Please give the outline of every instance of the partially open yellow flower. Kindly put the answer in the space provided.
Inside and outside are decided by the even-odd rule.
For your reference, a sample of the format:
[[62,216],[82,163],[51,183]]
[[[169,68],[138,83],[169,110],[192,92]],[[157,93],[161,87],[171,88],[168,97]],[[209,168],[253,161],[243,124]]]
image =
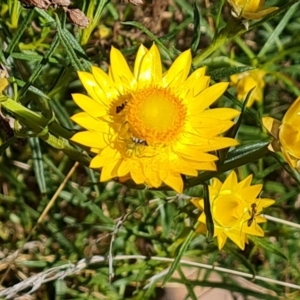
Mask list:
[[231,84],[235,86],[236,86],[237,92],[237,96],[239,100],[245,100],[246,97],[250,90],[254,88],[247,103],[247,107],[251,107],[255,101],[260,102],[262,102],[263,98],[263,89],[265,85],[264,78],[265,74],[266,76],[266,71],[257,69],[253,69],[255,70],[248,71],[230,76]]
[[232,15],[237,18],[243,18],[249,20],[255,20],[260,19],[274,11],[278,9],[277,7],[272,7],[266,8],[264,9],[263,7],[265,3],[265,0],[228,0],[229,3],[232,7]]
[[111,67],[108,74],[96,67],[92,67],[92,73],[79,72],[79,77],[89,95],[73,94],[73,99],[84,112],[74,115],[72,119],[87,130],[76,134],[72,137],[73,141],[89,147],[96,156],[92,159],[90,167],[98,169],[102,168],[100,181],[105,181],[117,177],[131,177],[136,184],[145,184],[151,187],[159,187],[164,183],[178,192],[183,191],[183,182],[181,174],[192,176],[198,176],[198,170],[216,170],[215,162],[218,158],[209,152],[238,144],[235,139],[218,136],[233,125],[231,119],[240,114],[236,109],[222,108],[209,109],[210,105],[216,101],[227,89],[228,82],[221,82],[209,87],[210,78],[205,75],[205,68],[198,69],[189,76],[192,58],[189,50],[182,53],[175,61],[167,72],[163,73],[159,50],[154,44],[149,51],[143,45],[139,48],[132,73],[121,52],[113,47],[110,54]]
[[269,146],[269,149],[274,152],[281,151],[284,157],[290,166],[300,171],[300,97],[298,97],[289,108],[286,113],[281,122],[277,120],[270,117],[264,117],[262,120],[264,125],[269,132],[275,139]]
[[8,87],[9,83],[8,79],[6,78],[9,76],[7,70],[3,67],[5,66],[0,65],[0,95],[2,95],[4,90]]
[[[251,187],[252,175],[249,176],[240,182],[237,179],[236,173],[232,171],[223,184],[216,178],[212,179],[212,183],[209,187],[209,196],[212,216],[214,224],[214,236],[217,237],[219,249],[222,249],[228,237],[239,246],[243,250],[248,240],[247,235],[264,236],[264,232],[258,224],[267,221],[263,216],[259,215],[265,207],[272,205],[275,201],[271,199],[263,198],[257,198],[262,188],[262,184],[252,185]],[[197,231],[202,233],[207,231],[203,224],[206,224],[206,217],[204,211],[198,219],[200,223],[199,227]],[[192,203],[202,211],[204,210],[204,199],[193,199]]]

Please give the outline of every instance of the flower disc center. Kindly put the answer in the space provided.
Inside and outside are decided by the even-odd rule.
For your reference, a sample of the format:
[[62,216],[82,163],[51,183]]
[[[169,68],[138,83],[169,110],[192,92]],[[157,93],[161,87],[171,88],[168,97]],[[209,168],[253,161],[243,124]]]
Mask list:
[[132,98],[128,105],[126,112],[126,116],[132,131],[136,136],[136,138],[143,139],[150,143],[166,143],[175,139],[182,130],[186,119],[186,108],[180,99],[173,94],[170,90],[162,88],[150,87],[138,91],[132,94]]

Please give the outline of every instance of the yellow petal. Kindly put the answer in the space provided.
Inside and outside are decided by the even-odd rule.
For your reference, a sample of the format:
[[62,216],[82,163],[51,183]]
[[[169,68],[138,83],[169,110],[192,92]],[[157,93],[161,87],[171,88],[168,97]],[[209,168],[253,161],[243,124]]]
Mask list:
[[91,98],[85,95],[81,94],[72,94],[72,97],[75,103],[83,110],[92,116],[96,118],[99,117],[106,115],[108,113],[107,109],[108,108],[103,105],[102,105],[95,101]]
[[231,191],[233,187],[237,184],[238,180],[237,182],[237,176],[235,172],[233,171],[232,170],[224,182],[220,190],[220,194],[221,193],[225,191]]
[[88,147],[99,148],[103,148],[107,146],[107,142],[105,139],[104,135],[101,133],[93,131],[83,131],[77,133],[73,136],[72,136],[71,140],[80,144],[84,145]]
[[262,184],[256,184],[258,185],[254,185],[247,187],[246,187],[241,191],[239,193],[242,199],[249,203],[253,202],[253,201],[260,193],[262,189]]
[[174,147],[173,150],[182,157],[184,157],[188,159],[196,160],[200,160],[200,158],[202,162],[210,162],[218,160],[217,156],[200,151],[198,151],[200,150],[196,147],[185,146],[181,144],[181,147]]
[[164,183],[172,188],[179,193],[182,193],[183,189],[183,181],[180,174],[178,173],[174,173],[170,172],[168,175],[168,176],[165,180],[164,178]]
[[293,126],[288,123],[283,123],[280,129],[279,136],[280,143],[282,144],[283,148],[295,157],[299,159],[300,157],[300,131],[298,127]]
[[[101,69],[97,67],[92,66],[92,72],[96,81],[101,88],[105,94],[107,98],[112,99],[113,99],[119,96],[119,93],[115,85],[115,84],[109,76]],[[108,104],[111,102],[107,103]]]
[[298,97],[292,104],[287,111],[282,120],[282,123],[289,122],[289,123],[293,123],[293,121],[295,118],[299,118],[300,112],[300,97]]
[[245,12],[244,11],[243,16],[245,19],[254,20],[258,20],[273,12],[279,8],[277,7],[270,7],[263,10],[259,10],[261,11],[250,13],[252,12]]
[[120,159],[121,157],[120,153],[115,150],[114,151],[110,151],[112,152],[104,156],[102,153],[96,156],[91,160],[90,165],[91,168],[100,168],[106,165],[106,164],[110,164],[110,163]]
[[211,117],[222,120],[229,120],[234,118],[238,116],[240,113],[238,110],[230,108],[213,108],[215,109],[207,110],[203,111],[201,114],[201,118],[203,117],[207,117],[207,118]]
[[141,170],[141,165],[139,163],[135,163],[135,165],[133,165],[131,170],[130,173],[131,176],[133,180],[136,184],[141,184],[145,183],[145,177],[142,171]]
[[117,85],[121,85],[121,87],[124,83],[125,82],[123,81],[128,82],[129,86],[133,86],[137,83],[124,57],[121,52],[117,49],[113,47],[112,48],[110,53],[111,69],[111,73],[113,78]]
[[238,145],[238,141],[235,140],[231,138],[219,137],[215,137],[210,139],[197,136],[193,134],[185,133],[180,142],[184,145],[197,146],[198,150],[204,152],[205,152],[217,150],[233,146]]
[[117,171],[117,167],[120,162],[121,161],[117,161],[119,160],[112,162],[108,164],[107,164],[102,168],[100,176],[100,181],[103,182],[107,181],[111,179],[112,179],[117,176],[116,169]]
[[122,177],[127,175],[130,171],[131,169],[131,165],[129,160],[127,159],[123,159],[119,166],[118,165],[117,173],[118,177]]
[[218,247],[219,250],[221,250],[224,246],[226,242],[227,238],[226,234],[222,233],[224,234],[221,234],[217,235]]
[[179,55],[170,68],[164,75],[162,79],[162,86],[165,87],[175,87],[175,89],[178,85],[182,84],[189,74],[192,60],[191,52],[192,51],[188,50]]
[[268,131],[274,138],[279,139],[279,129],[281,125],[281,122],[273,118],[269,117],[263,117],[262,120],[264,126]]
[[183,98],[188,95],[188,97],[194,97],[199,94],[202,90],[208,87],[210,78],[211,77],[205,76],[204,77],[206,68],[204,67],[196,70],[192,73],[180,87],[183,93],[184,92],[186,93],[180,96]]
[[138,82],[138,87],[141,88],[151,85],[151,84],[156,85],[161,84],[162,74],[162,66],[160,56],[158,49],[154,43],[153,45],[149,51],[145,54],[141,60],[140,67],[137,78]]
[[111,100],[104,92],[98,84],[96,80],[92,74],[85,72],[78,72],[78,76],[81,82],[86,90],[88,94],[94,101],[107,106],[108,104]]
[[141,44],[136,55],[136,57],[134,67],[134,76],[137,81],[138,79],[138,78],[140,71],[141,66],[141,62],[143,58],[148,51],[148,49]]
[[109,127],[107,122],[99,121],[101,120],[92,117],[88,114],[86,112],[82,112],[76,114],[71,117],[72,120],[82,127],[88,130],[94,131],[98,131],[104,133],[108,133],[110,128]]
[[213,103],[225,92],[227,88],[229,83],[225,82],[220,82],[222,83],[217,83],[201,92],[198,96],[193,99],[189,106],[189,110],[191,115],[196,114],[208,107]]
[[227,231],[227,235],[238,247],[239,245],[240,249],[244,250],[245,246],[245,234],[242,232],[239,234],[228,232]]

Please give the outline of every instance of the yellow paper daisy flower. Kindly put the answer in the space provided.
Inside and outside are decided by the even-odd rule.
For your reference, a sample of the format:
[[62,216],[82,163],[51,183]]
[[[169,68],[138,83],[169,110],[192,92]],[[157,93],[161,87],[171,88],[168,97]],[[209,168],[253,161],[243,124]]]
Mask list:
[[[267,221],[263,216],[259,215],[265,207],[272,205],[275,201],[271,199],[263,198],[257,198],[262,188],[262,184],[252,185],[251,187],[252,175],[250,175],[242,181],[238,182],[236,173],[232,171],[223,184],[216,178],[212,179],[212,183],[209,187],[209,196],[212,216],[214,224],[214,237],[217,237],[218,245],[219,249],[222,249],[228,237],[243,250],[248,240],[247,235],[264,236],[264,232],[258,224]],[[198,219],[200,223],[197,231],[201,233],[206,232],[206,227],[202,225],[206,223],[206,217],[204,211]],[[193,199],[192,203],[202,211],[204,210],[204,199]]]
[[265,0],[228,0],[228,2],[232,7],[232,15],[237,18],[243,18],[249,20],[256,20],[260,19],[274,11],[278,9],[279,8],[275,7],[263,8],[265,3]]
[[90,147],[91,151],[96,154],[90,163],[91,168],[101,169],[100,181],[105,181],[117,177],[131,177],[136,184],[145,184],[151,187],[159,187],[164,183],[178,192],[182,192],[183,188],[182,174],[190,176],[197,176],[199,170],[216,170],[215,162],[218,158],[209,152],[237,145],[237,141],[233,139],[219,136],[233,125],[232,119],[240,113],[235,109],[225,108],[207,109],[227,90],[228,82],[221,82],[209,87],[209,77],[205,75],[205,68],[198,69],[189,76],[192,58],[189,50],[182,53],[175,61],[167,72],[163,73],[160,55],[157,47],[153,45],[150,50],[140,45],[136,58],[133,73],[130,69],[121,52],[113,47],[110,54],[111,65],[108,74],[96,67],[92,67],[91,73],[83,72],[77,73],[89,96],[81,94],[73,94],[73,99],[84,112],[74,115],[71,119],[87,130],[76,134],[71,138],[75,142]]
[[286,113],[281,122],[277,120],[270,117],[264,117],[262,120],[264,125],[269,132],[275,139],[269,146],[269,148],[272,152],[281,151],[285,159],[290,166],[300,171],[300,97],[298,97],[289,108]]
[[245,100],[246,97],[248,93],[252,88],[253,90],[247,103],[247,107],[251,107],[255,101],[260,102],[258,103],[262,102],[263,98],[263,89],[265,85],[264,78],[265,74],[266,76],[266,71],[258,69],[248,71],[237,74],[230,76],[231,84],[235,86],[236,86],[237,92],[237,96],[240,101]]

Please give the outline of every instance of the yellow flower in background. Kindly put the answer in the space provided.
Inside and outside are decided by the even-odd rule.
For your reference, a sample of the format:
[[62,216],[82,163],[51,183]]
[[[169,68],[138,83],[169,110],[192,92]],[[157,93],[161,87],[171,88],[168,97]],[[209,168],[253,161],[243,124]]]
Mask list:
[[278,9],[277,7],[272,7],[266,8],[264,9],[263,7],[265,3],[265,0],[228,0],[228,3],[231,5],[232,9],[232,15],[237,18],[243,18],[249,20],[255,20],[260,19],[274,11]]
[[8,73],[5,67],[0,64],[0,95],[2,95],[4,90],[8,87],[9,83],[8,79],[6,78],[9,77]]
[[[247,235],[264,236],[264,232],[258,224],[267,221],[263,216],[259,215],[265,207],[272,205],[275,201],[271,199],[263,198],[257,198],[261,192],[262,186],[261,184],[251,185],[252,175],[250,175],[242,181],[238,182],[236,174],[233,170],[223,184],[216,178],[212,179],[212,183],[209,187],[209,193],[210,205],[214,226],[214,237],[217,237],[218,244],[218,248],[222,249],[227,239],[228,238],[238,245],[243,251],[248,240]],[[197,231],[204,234],[206,231],[206,226],[202,226],[206,224],[206,217],[203,211],[199,218],[200,225]],[[204,210],[204,199],[193,199],[192,203],[202,211]]]
[[100,181],[106,181],[116,177],[131,178],[137,184],[145,184],[151,187],[159,187],[164,183],[178,192],[182,192],[183,188],[182,174],[190,176],[198,176],[198,170],[216,170],[215,162],[218,158],[209,152],[237,145],[237,141],[233,139],[219,136],[233,125],[232,119],[240,113],[236,110],[228,108],[209,109],[210,105],[216,101],[227,89],[228,83],[224,82],[215,84],[209,88],[210,77],[205,76],[205,68],[198,69],[189,76],[192,58],[189,50],[184,52],[174,61],[169,70],[163,73],[161,59],[158,49],[155,44],[149,50],[141,45],[138,51],[132,73],[122,53],[113,47],[110,54],[111,65],[108,74],[96,67],[92,67],[91,73],[79,72],[79,77],[89,96],[81,94],[73,94],[73,99],[84,112],[74,115],[71,119],[87,130],[76,134],[72,137],[73,141],[88,147],[97,155],[91,160],[90,168],[101,169]]
[[248,71],[230,76],[231,84],[232,85],[236,86],[238,99],[244,101],[249,91],[254,88],[247,103],[247,107],[251,107],[255,101],[260,102],[262,102],[263,98],[263,89],[265,85],[264,78],[265,74],[266,76],[266,71],[257,69],[249,71]]
[[269,132],[275,139],[269,146],[269,149],[274,152],[281,151],[285,159],[290,166],[300,171],[300,97],[298,97],[292,104],[287,111],[283,118],[281,122],[277,120],[270,117],[264,117],[262,120],[264,125]]

